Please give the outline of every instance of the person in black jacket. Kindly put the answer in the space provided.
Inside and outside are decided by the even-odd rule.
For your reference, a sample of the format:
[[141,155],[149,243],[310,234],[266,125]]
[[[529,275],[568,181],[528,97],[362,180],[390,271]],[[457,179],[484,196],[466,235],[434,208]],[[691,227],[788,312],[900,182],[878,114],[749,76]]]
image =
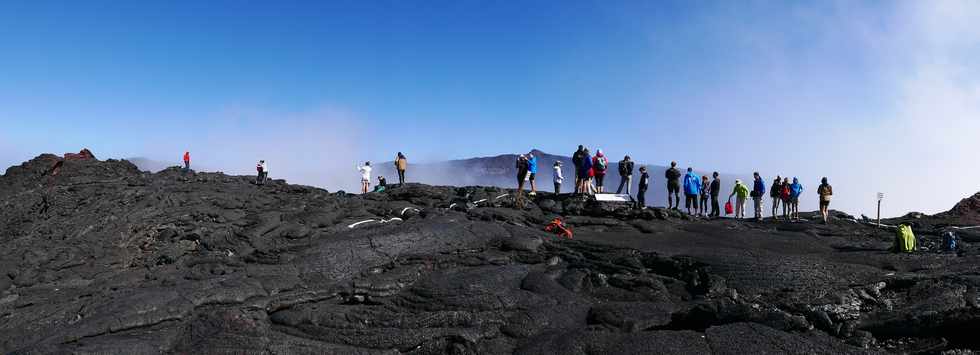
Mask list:
[[617,190],[617,194],[621,194],[625,184],[627,194],[630,194],[632,173],[633,175],[634,163],[627,154],[623,160],[618,163],[618,167],[621,181]]
[[572,156],[572,161],[574,166],[575,176],[575,193],[577,194],[582,192],[580,187],[581,187],[583,178],[579,173],[584,157],[584,145],[579,145],[577,150]]
[[[680,199],[679,195],[681,189],[680,178],[682,175],[680,171],[676,168],[677,162],[672,160],[671,166],[665,173],[665,177],[667,181],[668,197],[667,195],[668,203],[668,209],[679,209],[679,203]],[[674,201],[671,200],[671,195],[674,195]]]
[[646,207],[645,202],[645,194],[648,188],[649,184],[649,175],[646,168],[641,166],[639,170],[641,174],[639,182],[638,192],[637,197],[637,204],[638,208],[642,209]]
[[710,217],[720,217],[720,210],[719,205],[718,198],[721,188],[720,183],[721,183],[718,172],[713,172],[713,180],[710,185],[711,207],[711,212]]

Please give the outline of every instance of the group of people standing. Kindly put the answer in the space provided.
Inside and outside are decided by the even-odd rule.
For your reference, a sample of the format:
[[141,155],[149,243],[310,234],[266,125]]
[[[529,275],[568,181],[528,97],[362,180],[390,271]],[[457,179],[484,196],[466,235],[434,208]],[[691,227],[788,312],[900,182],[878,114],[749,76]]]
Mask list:
[[[369,192],[371,183],[371,177],[372,167],[370,161],[367,161],[362,165],[357,166],[357,169],[361,176],[361,193],[365,193]],[[399,182],[398,186],[404,185],[406,178],[405,178],[408,165],[407,159],[402,152],[398,152],[395,157],[393,164],[396,170],[398,176]],[[387,182],[384,176],[378,175],[378,183],[373,191],[378,192],[384,191],[387,187]]]
[[[676,210],[680,210],[680,195],[683,190],[685,197],[685,207],[689,215],[716,218],[721,216],[719,201],[721,189],[721,180],[719,172],[713,172],[711,181],[707,176],[698,176],[690,166],[684,175],[678,168],[675,160],[664,173],[667,187],[667,208]],[[575,194],[588,194],[605,193],[604,182],[607,173],[609,162],[602,150],[597,148],[595,156],[591,155],[589,149],[580,145],[572,156],[575,172]],[[799,220],[799,201],[804,189],[798,178],[784,178],[777,176],[772,186],[768,191],[772,201],[772,215],[774,219]],[[750,197],[754,202],[754,218],[762,221],[764,200],[767,191],[764,180],[757,171],[753,175],[753,185],[751,189],[740,180],[736,180],[726,206],[727,214],[733,213],[736,219],[745,219],[745,206]],[[535,178],[537,173],[537,157],[530,153],[520,155],[517,160],[519,194],[523,192],[525,180],[531,182],[531,195],[536,194]],[[627,154],[618,164],[620,183],[616,193],[621,195],[625,186],[626,194],[630,194],[633,173],[635,164]],[[834,191],[825,176],[817,190],[820,200],[820,211],[825,224],[829,217],[829,205]],[[645,208],[645,194],[648,189],[650,180],[646,167],[641,166],[639,170],[641,174],[636,199],[638,208]],[[556,194],[561,193],[561,186],[564,180],[561,161],[555,161],[553,167],[553,180]],[[777,213],[782,205],[782,217]]]

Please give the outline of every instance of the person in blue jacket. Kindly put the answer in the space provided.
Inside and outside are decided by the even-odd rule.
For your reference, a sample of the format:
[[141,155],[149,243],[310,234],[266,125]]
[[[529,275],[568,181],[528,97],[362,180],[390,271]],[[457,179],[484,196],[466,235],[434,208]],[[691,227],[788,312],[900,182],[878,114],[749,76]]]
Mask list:
[[536,185],[535,181],[537,170],[537,157],[532,154],[533,153],[528,153],[527,158],[528,156],[528,166],[529,180],[531,189],[530,196],[536,195]]
[[804,190],[803,184],[800,184],[798,178],[794,177],[791,185],[790,186],[790,206],[791,210],[790,215],[791,219],[798,221],[799,219],[799,198]]
[[580,191],[586,195],[592,194],[591,184],[592,174],[592,157],[588,149],[585,149],[582,156],[583,158],[582,162],[579,168],[578,172],[581,177],[581,182]]
[[755,211],[755,217],[757,221],[761,221],[762,219],[763,198],[766,192],[766,189],[764,181],[758,172],[753,173],[754,179],[754,185],[753,189],[750,194],[753,199]]
[[683,184],[686,198],[686,207],[690,215],[695,215],[699,207],[698,199],[700,195],[701,187],[701,178],[693,172],[693,168],[689,167],[685,176]]

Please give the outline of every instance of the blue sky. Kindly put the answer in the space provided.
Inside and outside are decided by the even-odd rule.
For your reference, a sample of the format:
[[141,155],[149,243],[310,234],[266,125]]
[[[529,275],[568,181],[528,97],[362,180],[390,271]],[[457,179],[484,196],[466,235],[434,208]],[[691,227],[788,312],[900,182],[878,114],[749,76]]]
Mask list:
[[799,176],[814,189],[820,176],[829,176],[839,195],[835,206],[854,213],[870,213],[875,191],[887,192],[886,213],[901,214],[910,210],[937,212],[980,189],[973,134],[980,129],[980,31],[972,24],[980,15],[980,4],[969,1],[900,2],[656,1],[380,1],[287,1],[265,2],[225,1],[89,1],[4,1],[0,11],[0,165],[14,165],[43,152],[66,152],[88,147],[101,157],[144,157],[175,162],[184,150],[190,150],[199,164],[228,172],[249,173],[258,157],[269,160],[274,175],[331,189],[353,187],[357,172],[335,168],[366,160],[387,160],[398,150],[417,162],[525,151],[532,148],[569,155],[577,144],[599,147],[616,156],[627,153],[644,162],[663,164],[673,159],[705,170]]

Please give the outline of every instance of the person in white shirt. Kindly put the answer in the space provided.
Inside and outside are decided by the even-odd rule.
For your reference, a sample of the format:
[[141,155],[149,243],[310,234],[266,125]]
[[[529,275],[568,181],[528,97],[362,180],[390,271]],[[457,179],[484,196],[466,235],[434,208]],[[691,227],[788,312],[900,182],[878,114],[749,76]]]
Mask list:
[[561,189],[561,185],[563,181],[563,178],[561,165],[562,165],[560,161],[556,161],[553,166],[553,179],[555,191],[556,195],[560,194]]
[[358,169],[361,174],[362,193],[367,193],[369,189],[370,185],[371,169],[372,171],[369,160],[364,166],[359,166]]
[[268,165],[264,160],[260,160],[257,166],[257,179],[256,183],[260,185],[264,184],[268,176]]

